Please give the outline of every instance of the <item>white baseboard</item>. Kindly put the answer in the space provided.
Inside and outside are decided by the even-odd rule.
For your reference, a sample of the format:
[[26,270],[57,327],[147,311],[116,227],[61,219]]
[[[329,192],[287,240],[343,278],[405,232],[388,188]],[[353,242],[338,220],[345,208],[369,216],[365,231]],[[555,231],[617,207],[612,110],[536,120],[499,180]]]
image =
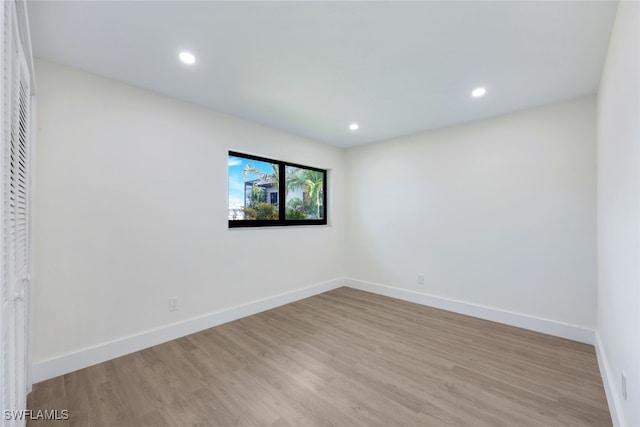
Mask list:
[[587,344],[594,345],[594,331],[589,329],[578,326],[499,309],[412,291],[345,277],[345,286],[394,298],[475,317],[563,338]]
[[595,335],[595,347],[600,373],[602,378],[608,405],[614,427],[619,427],[629,425],[624,420],[621,404],[619,400],[619,394],[615,392],[617,388],[616,382],[614,380],[615,376],[610,371],[610,366],[598,332],[596,330]]
[[[325,292],[339,287],[345,286],[424,305],[497,322],[593,345],[595,341],[594,331],[577,326],[479,305],[359,280],[348,278],[341,278],[309,286],[222,310],[125,337],[98,345],[54,357],[34,364],[33,369],[33,379],[35,383],[62,375],[203,330]],[[605,370],[601,367],[604,379]]]
[[206,329],[306,298],[343,286],[344,279],[335,279],[240,305],[217,311],[208,314],[132,335],[91,347],[65,354],[33,364],[33,379],[35,383],[62,375],[156,345]]

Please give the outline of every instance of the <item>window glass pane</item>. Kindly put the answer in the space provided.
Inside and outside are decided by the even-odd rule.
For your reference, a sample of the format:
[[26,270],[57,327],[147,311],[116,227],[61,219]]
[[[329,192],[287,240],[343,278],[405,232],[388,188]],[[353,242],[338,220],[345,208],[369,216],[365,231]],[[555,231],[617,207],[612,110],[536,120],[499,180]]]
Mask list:
[[278,199],[279,168],[277,163],[273,163],[236,156],[229,155],[228,160],[229,192],[228,220],[279,220]]
[[326,171],[309,166],[297,165],[278,160],[230,151],[228,158],[228,219],[230,228],[242,227],[285,226],[323,225],[327,224],[326,201],[327,197],[326,178]]
[[290,166],[286,166],[285,171],[286,195],[286,220],[323,219],[325,214],[324,209],[324,176],[323,172],[304,168]]

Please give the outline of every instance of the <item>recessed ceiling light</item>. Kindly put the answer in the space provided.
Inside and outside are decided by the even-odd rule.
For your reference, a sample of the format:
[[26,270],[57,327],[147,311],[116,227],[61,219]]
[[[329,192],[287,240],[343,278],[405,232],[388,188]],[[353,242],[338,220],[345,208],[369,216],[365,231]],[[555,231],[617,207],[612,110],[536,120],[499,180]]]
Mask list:
[[191,53],[187,51],[184,51],[179,54],[179,59],[184,63],[189,65],[194,64],[196,60],[195,56]]
[[471,92],[472,97],[481,97],[485,95],[486,93],[486,88],[482,87],[479,87],[475,89]]
[[359,127],[360,126],[356,123],[352,123],[349,125],[349,129],[352,131],[356,131]]

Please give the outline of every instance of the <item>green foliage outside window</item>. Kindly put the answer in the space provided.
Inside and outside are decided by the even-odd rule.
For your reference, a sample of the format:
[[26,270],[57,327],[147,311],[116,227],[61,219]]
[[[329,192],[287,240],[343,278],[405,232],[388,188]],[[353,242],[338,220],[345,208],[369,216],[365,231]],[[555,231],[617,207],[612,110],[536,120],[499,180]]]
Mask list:
[[275,206],[269,203],[263,202],[257,204],[253,207],[245,207],[244,212],[245,219],[252,220],[278,220],[278,212]]

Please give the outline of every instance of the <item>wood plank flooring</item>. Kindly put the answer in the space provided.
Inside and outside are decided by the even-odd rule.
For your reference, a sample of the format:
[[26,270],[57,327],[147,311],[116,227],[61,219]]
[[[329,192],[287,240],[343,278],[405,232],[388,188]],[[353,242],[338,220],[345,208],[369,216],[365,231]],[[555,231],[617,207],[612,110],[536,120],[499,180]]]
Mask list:
[[611,421],[593,347],[591,346],[347,288],[342,288],[207,330],[34,385],[29,398],[29,409],[67,409],[71,417],[65,421],[29,421],[29,426],[244,426],[296,427],[309,426],[370,426],[611,426]]

